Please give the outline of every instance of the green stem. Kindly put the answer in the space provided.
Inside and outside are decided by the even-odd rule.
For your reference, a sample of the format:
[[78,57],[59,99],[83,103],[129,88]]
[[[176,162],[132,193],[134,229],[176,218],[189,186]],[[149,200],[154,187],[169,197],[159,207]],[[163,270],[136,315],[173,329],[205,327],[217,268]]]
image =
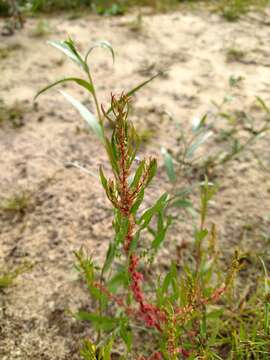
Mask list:
[[[102,298],[100,295],[99,302],[99,306],[98,304],[99,310],[98,308],[100,318],[102,318],[103,314],[102,299]],[[100,275],[99,281],[101,288],[102,286],[104,274],[104,269],[102,268]],[[101,339],[101,329],[99,329],[97,335],[97,342],[95,343],[100,343]]]
[[269,316],[270,304],[268,303],[265,304],[264,322],[264,326],[265,334],[268,335],[269,335]]
[[[98,116],[99,122],[101,126],[103,132],[104,132],[103,125],[103,119],[101,113],[97,96],[95,88],[91,74],[88,68],[88,66],[86,70],[88,78],[93,90],[92,89],[92,93],[94,101]],[[98,308],[99,306],[98,313],[99,311],[99,316],[102,317],[103,313],[102,304],[102,300],[100,296]],[[104,274],[104,269],[102,269],[100,276],[99,282],[101,287],[102,287],[103,280]],[[100,343],[101,339],[101,331],[99,328],[97,335],[97,343]]]
[[95,88],[91,74],[89,70],[87,68],[87,73],[89,81],[92,86],[93,91],[92,92],[93,97],[97,112],[99,121],[103,131],[103,118],[101,113],[97,96]]

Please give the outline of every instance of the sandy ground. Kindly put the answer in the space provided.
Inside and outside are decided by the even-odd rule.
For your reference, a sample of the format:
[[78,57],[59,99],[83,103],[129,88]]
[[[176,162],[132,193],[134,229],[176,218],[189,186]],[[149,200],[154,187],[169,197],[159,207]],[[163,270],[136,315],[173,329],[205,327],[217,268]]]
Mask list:
[[[13,267],[28,261],[34,264],[34,268],[20,277],[15,285],[0,293],[0,358],[4,360],[65,360],[78,359],[77,348],[79,341],[90,333],[88,325],[76,322],[68,314],[68,310],[88,309],[91,304],[83,287],[77,280],[73,252],[84,245],[100,260],[103,256],[112,233],[110,208],[97,179],[67,165],[71,161],[76,161],[96,173],[105,156],[93,134],[86,131],[83,121],[57,91],[53,90],[43,95],[33,107],[32,98],[41,87],[61,77],[78,74],[76,66],[64,59],[58,51],[46,44],[46,39],[66,39],[69,34],[77,41],[81,50],[85,51],[92,42],[101,39],[110,40],[116,51],[116,61],[114,67],[104,50],[96,50],[91,60],[95,79],[103,103],[107,103],[111,92],[127,90],[161,69],[168,69],[167,75],[156,80],[135,97],[133,119],[138,128],[153,133],[143,148],[143,153],[156,156],[161,165],[157,178],[148,194],[147,202],[157,197],[163,189],[170,189],[162,164],[160,153],[161,145],[174,150],[179,136],[176,124],[188,129],[193,117],[200,116],[212,106],[211,101],[221,102],[227,88],[230,75],[245,77],[240,92],[239,109],[253,109],[255,95],[261,96],[269,105],[270,29],[266,14],[253,14],[236,23],[228,23],[216,15],[202,11],[195,13],[185,11],[152,16],[145,15],[139,32],[132,29],[137,14],[116,18],[103,18],[89,15],[70,21],[67,16],[52,16],[46,19],[50,32],[44,37],[34,37],[38,19],[28,19],[23,30],[10,37],[0,37],[0,48],[14,48],[8,55],[0,59],[0,97],[8,106],[18,101],[25,107],[20,127],[15,128],[6,122],[0,125],[0,191],[2,200],[24,192],[31,192],[28,207],[22,215],[1,210],[0,215],[0,268]],[[229,252],[236,246],[244,247],[246,251],[263,251],[267,259],[270,208],[269,203],[270,179],[268,173],[262,170],[250,153],[246,153],[226,167],[218,170],[219,191],[211,206],[212,219],[216,222],[222,247]],[[163,258],[174,257],[174,245],[190,238],[190,227],[188,223],[174,224],[169,234],[167,246],[162,254]],[[260,154],[265,165],[269,165],[269,137],[258,141],[253,147]],[[245,56],[240,61],[226,61],[231,48],[243,50]],[[68,92],[87,102],[87,97],[75,87],[69,86]],[[165,110],[174,117],[163,116]]]

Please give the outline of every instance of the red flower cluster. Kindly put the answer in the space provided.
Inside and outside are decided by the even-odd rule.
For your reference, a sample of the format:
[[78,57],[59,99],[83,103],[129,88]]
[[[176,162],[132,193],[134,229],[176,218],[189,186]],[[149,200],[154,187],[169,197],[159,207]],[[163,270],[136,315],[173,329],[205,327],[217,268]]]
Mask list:
[[137,270],[139,259],[135,254],[131,254],[130,259],[129,270],[131,281],[131,289],[133,293],[135,299],[139,304],[139,310],[138,315],[139,313],[141,319],[143,319],[147,326],[151,327],[155,327],[157,330],[161,331],[160,323],[165,321],[166,317],[164,313],[158,308],[153,305],[148,303],[144,301],[144,295],[140,284],[143,280],[143,275],[139,272]]

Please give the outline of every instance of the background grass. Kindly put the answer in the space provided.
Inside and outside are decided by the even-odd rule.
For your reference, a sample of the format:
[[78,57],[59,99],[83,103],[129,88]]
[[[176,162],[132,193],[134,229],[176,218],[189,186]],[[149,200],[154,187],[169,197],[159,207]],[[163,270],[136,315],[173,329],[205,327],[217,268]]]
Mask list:
[[[55,11],[72,10],[83,8],[88,8],[102,15],[120,15],[127,11],[130,7],[137,6],[149,6],[158,11],[166,11],[175,8],[177,5],[185,3],[200,4],[207,4],[212,6],[214,11],[215,10],[219,11],[228,21],[235,21],[242,15],[247,13],[251,8],[255,8],[259,9],[263,8],[269,4],[269,0],[29,0],[17,0],[16,2],[18,7],[23,10],[29,10],[33,13],[40,12],[50,13]],[[14,11],[11,0],[0,0],[0,16],[6,16],[11,14]]]

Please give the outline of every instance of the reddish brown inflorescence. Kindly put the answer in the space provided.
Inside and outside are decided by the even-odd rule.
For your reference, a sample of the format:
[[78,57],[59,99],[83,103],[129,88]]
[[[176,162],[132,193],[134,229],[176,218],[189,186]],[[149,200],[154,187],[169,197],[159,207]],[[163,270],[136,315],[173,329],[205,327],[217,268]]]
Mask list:
[[138,314],[148,327],[154,327],[160,331],[161,331],[161,321],[164,321],[165,314],[153,305],[145,301],[144,293],[142,289],[143,275],[138,271],[139,257],[133,252],[130,253],[130,247],[133,239],[135,227],[134,215],[130,212],[137,196],[145,184],[149,175],[149,170],[146,168],[141,180],[135,189],[131,189],[128,183],[128,179],[130,172],[130,164],[128,156],[128,133],[127,131],[128,127],[125,122],[127,121],[128,105],[129,99],[123,95],[118,101],[114,98],[112,98],[112,107],[114,111],[118,143],[117,142],[118,152],[120,156],[118,162],[119,170],[120,174],[117,186],[119,190],[119,209],[121,210],[122,216],[128,218],[128,229],[124,241],[124,250],[127,256],[129,256],[129,264],[128,269],[131,284],[130,288],[133,294],[135,300],[139,306]]
[[[130,281],[130,289],[138,306],[137,310],[126,305],[124,301],[112,295],[103,287],[99,284],[96,285],[102,292],[106,293],[109,298],[125,309],[127,314],[143,321],[146,326],[157,329],[162,334],[167,327],[168,344],[167,349],[168,353],[173,357],[180,353],[184,359],[188,357],[192,354],[179,346],[175,333],[176,323],[180,321],[184,322],[190,315],[196,306],[205,305],[211,301],[217,301],[225,290],[225,287],[217,288],[210,298],[202,299],[198,298],[187,306],[175,309],[173,317],[169,319],[165,311],[146,301],[142,286],[144,279],[143,274],[138,270],[140,258],[131,246],[133,241],[136,228],[136,223],[132,208],[140,192],[149,182],[152,158],[147,163],[144,159],[145,166],[140,180],[134,189],[132,188],[128,180],[131,172],[130,168],[133,161],[130,147],[134,139],[129,138],[130,125],[128,119],[129,97],[122,95],[118,100],[112,95],[111,110],[114,115],[115,119],[108,118],[108,113],[103,112],[106,117],[114,124],[114,143],[117,153],[117,159],[116,163],[117,173],[115,177],[115,183],[112,179],[108,181],[110,190],[108,197],[116,209],[120,211],[122,217],[127,220],[128,225],[125,237],[123,243],[123,250],[128,259],[128,270]],[[161,352],[155,352],[148,359],[141,357],[137,360],[162,360],[162,356]],[[116,194],[114,194],[114,189],[117,189]]]

